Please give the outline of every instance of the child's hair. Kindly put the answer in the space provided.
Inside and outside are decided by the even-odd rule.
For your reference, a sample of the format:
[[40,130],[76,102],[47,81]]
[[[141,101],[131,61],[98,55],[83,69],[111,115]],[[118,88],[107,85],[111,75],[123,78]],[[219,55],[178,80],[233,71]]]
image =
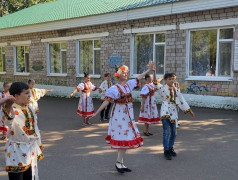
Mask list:
[[150,76],[150,74],[146,74],[145,76],[145,80],[147,80]]
[[105,72],[104,77],[108,77],[110,74],[111,73],[106,73]]
[[164,80],[165,80],[172,77],[176,76],[176,74],[174,73],[168,73],[164,74]]
[[90,75],[88,73],[84,72],[84,78],[88,77]]
[[171,73],[172,75],[172,77],[176,77],[176,74],[175,73]]
[[34,82],[34,79],[29,79],[28,82],[29,85],[31,82]]
[[11,86],[9,90],[10,94],[11,95],[15,96],[16,94],[19,95],[20,95],[20,93],[24,90],[28,90],[29,88],[29,87],[26,83],[22,82],[14,82]]
[[4,88],[5,86],[10,84],[10,82],[4,82],[3,85]]

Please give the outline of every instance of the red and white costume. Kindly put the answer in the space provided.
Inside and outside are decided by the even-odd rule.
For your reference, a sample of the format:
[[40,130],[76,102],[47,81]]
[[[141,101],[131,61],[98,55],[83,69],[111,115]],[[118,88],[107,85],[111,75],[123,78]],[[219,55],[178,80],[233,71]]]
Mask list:
[[[0,120],[0,131],[3,131],[1,132],[6,133],[8,130],[8,126],[5,125],[5,118],[1,117]],[[0,94],[0,98],[5,98],[6,96],[10,96],[9,95],[3,92],[1,93]],[[0,106],[0,110],[2,111],[2,106]]]
[[141,94],[142,97],[146,98],[144,104],[144,112],[140,112],[139,119],[138,117],[138,122],[143,123],[151,124],[155,124],[159,122],[160,119],[159,118],[157,107],[154,95],[155,87],[154,89],[153,83],[148,83],[150,84],[145,84],[142,89],[140,94]]
[[81,91],[81,94],[79,102],[78,107],[77,113],[81,116],[88,116],[94,113],[94,108],[92,98],[90,95],[91,91],[94,91],[98,88],[95,86],[90,82],[82,82],[84,83],[80,83],[77,87],[78,91]]
[[160,95],[163,101],[161,107],[160,117],[163,119],[171,119],[169,120],[173,123],[176,123],[176,127],[178,127],[178,107],[186,114],[190,112],[191,111],[190,107],[182,95],[179,88],[174,87],[170,87],[167,85],[163,85],[159,83],[159,84],[154,86],[157,88]]
[[114,103],[112,110],[109,124],[108,133],[107,137],[105,138],[107,143],[110,144],[112,149],[131,149],[141,147],[143,144],[143,140],[141,137],[135,122],[133,108],[131,92],[137,85],[138,87],[138,79],[134,79],[127,81],[127,83],[123,86],[119,84],[116,84],[112,86],[107,90],[105,99],[109,101]]

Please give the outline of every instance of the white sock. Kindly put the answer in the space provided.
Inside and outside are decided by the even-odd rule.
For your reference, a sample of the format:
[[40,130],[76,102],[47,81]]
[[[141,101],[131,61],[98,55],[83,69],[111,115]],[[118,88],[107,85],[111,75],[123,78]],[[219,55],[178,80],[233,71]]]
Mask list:
[[123,149],[119,149],[118,152],[118,154],[117,163],[116,163],[118,168],[125,168],[125,166],[121,164],[123,164],[123,158],[126,152],[127,151]]

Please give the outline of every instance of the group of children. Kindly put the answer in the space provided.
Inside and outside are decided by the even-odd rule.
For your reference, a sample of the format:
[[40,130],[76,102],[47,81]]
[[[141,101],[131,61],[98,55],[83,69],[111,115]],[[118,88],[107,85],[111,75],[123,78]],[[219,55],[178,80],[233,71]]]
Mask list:
[[[173,73],[168,73],[164,75],[165,86],[159,83],[162,79],[156,79],[156,70],[154,62],[149,62],[148,66],[148,70],[141,74],[135,79],[128,80],[129,74],[129,68],[124,65],[116,69],[114,76],[117,82],[114,86],[110,79],[110,73],[104,75],[105,79],[98,88],[91,83],[89,74],[84,73],[84,81],[77,86],[69,96],[70,98],[77,92],[81,92],[77,112],[82,118],[82,127],[92,125],[88,120],[100,114],[100,121],[109,120],[108,134],[105,139],[108,144],[110,144],[112,149],[117,149],[118,155],[115,167],[119,173],[129,172],[133,171],[126,167],[123,160],[127,149],[134,149],[143,146],[143,140],[137,127],[134,115],[131,92],[139,85],[139,81],[145,76],[145,84],[140,93],[142,98],[141,107],[138,122],[145,124],[144,129],[144,135],[149,136],[153,135],[149,130],[149,125],[158,123],[161,119],[163,127],[163,137],[164,155],[167,160],[171,160],[176,154],[173,147],[176,135],[176,128],[178,125],[178,114],[177,107],[194,117],[194,114],[184,99],[176,82],[176,75]],[[8,139],[5,150],[6,168],[10,179],[18,180],[22,179],[27,180],[33,179],[38,180],[37,161],[43,158],[43,148],[41,144],[41,138],[37,124],[37,114],[39,113],[38,100],[47,93],[53,90],[38,89],[34,88],[35,82],[32,78],[27,83],[16,82],[11,85],[8,83],[4,83],[4,92],[2,92],[0,101],[1,109],[0,115],[1,119],[0,130],[3,131],[3,139],[6,139],[6,131]],[[101,95],[102,103],[98,110],[94,113],[93,101],[90,92],[98,90]],[[156,100],[154,94],[157,90],[163,101],[159,115],[157,108]],[[110,117],[109,114],[110,108],[113,103]],[[153,75],[148,74],[153,71]]]

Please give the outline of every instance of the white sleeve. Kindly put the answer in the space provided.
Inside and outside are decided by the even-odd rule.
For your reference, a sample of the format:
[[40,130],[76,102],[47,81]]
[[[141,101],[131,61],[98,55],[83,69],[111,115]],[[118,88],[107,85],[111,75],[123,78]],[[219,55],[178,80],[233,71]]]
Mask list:
[[80,83],[77,87],[78,88],[81,90],[84,90],[84,83]]
[[137,79],[130,79],[132,80],[128,80],[127,83],[128,84],[131,91],[136,87],[139,85],[139,80]]
[[106,92],[105,96],[113,99],[114,100],[119,99],[120,95],[120,94],[116,86],[111,86]]
[[179,107],[182,111],[186,111],[190,109],[190,107],[186,101],[178,88],[176,88],[177,97],[176,100],[176,105],[177,103]]
[[149,92],[149,90],[147,86],[145,85],[144,85],[140,93],[140,95],[147,95]]

